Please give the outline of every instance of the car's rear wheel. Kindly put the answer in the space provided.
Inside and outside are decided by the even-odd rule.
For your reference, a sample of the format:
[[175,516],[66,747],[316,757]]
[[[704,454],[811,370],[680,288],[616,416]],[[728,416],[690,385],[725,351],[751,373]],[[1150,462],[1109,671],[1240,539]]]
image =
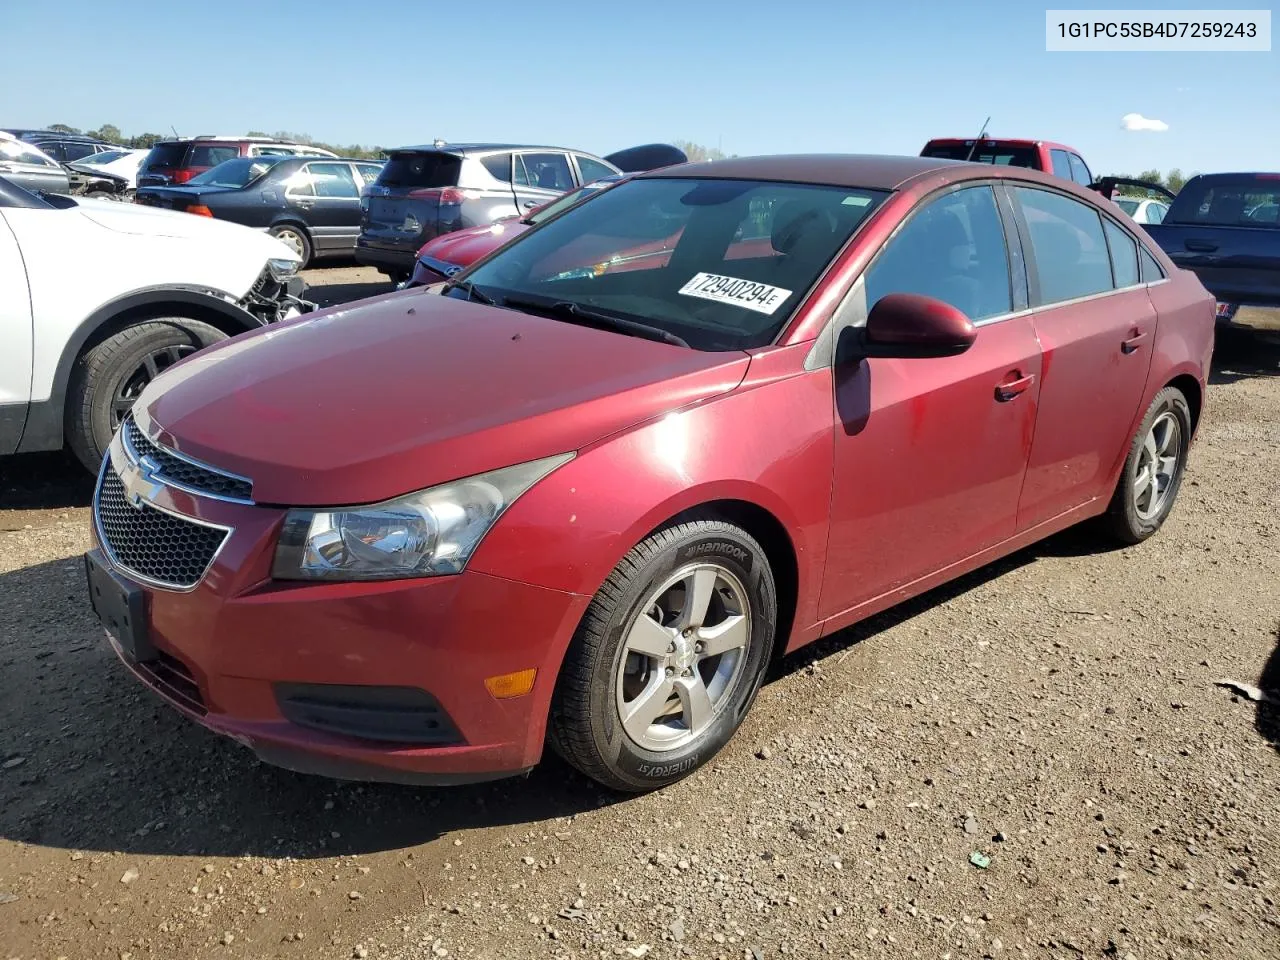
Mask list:
[[282,224],[271,228],[270,234],[280,240],[293,250],[301,260],[300,269],[308,266],[312,256],[313,249],[311,239],[305,228],[291,224]]
[[549,736],[552,746],[581,772],[611,788],[635,792],[651,790],[681,779],[708,762],[733,735],[754,700],[772,653],[776,623],[776,588],[768,560],[758,543],[746,532],[726,522],[708,519],[681,523],[653,534],[629,552],[593,599],[567,655],[554,693]]
[[65,430],[68,443],[79,460],[92,472],[96,472],[115,432],[143,389],[166,368],[198,350],[227,338],[224,332],[203,322],[179,317],[169,317],[150,320],[130,326],[101,341],[78,358],[69,385]]
[[1163,524],[1171,512],[1182,482],[1188,457],[1192,428],[1190,410],[1185,394],[1175,387],[1165,387],[1152,401],[1134,437],[1111,502],[1104,518],[1110,533],[1124,544],[1136,544],[1152,536]]

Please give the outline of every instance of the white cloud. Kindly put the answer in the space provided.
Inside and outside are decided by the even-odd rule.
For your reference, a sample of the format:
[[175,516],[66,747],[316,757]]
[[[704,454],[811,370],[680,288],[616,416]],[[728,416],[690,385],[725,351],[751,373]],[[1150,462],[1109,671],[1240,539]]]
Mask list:
[[1148,118],[1138,113],[1130,113],[1123,116],[1121,123],[1124,130],[1135,131],[1165,132],[1169,129],[1168,124],[1161,120]]

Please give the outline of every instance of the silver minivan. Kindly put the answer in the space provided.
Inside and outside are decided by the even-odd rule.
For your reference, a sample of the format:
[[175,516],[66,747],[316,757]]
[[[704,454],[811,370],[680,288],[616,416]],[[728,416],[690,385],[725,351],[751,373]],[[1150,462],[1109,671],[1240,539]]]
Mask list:
[[69,178],[64,168],[55,160],[35,146],[0,132],[0,175],[12,183],[33,193],[41,192],[67,194],[70,189]]

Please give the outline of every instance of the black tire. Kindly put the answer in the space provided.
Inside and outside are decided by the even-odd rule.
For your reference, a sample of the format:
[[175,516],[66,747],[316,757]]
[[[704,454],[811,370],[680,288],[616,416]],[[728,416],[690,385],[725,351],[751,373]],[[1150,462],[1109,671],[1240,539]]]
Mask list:
[[379,271],[392,283],[397,285],[410,279],[412,275],[411,272],[396,270],[383,269]]
[[312,240],[306,228],[300,225],[291,223],[277,224],[269,230],[270,235],[279,239],[297,252],[301,260],[299,269],[307,267],[312,259],[314,249]]
[[86,193],[84,197],[94,199],[116,200],[116,195],[103,190],[94,190]]
[[[1109,507],[1102,519],[1108,533],[1123,544],[1138,544],[1156,533],[1172,511],[1185,471],[1192,431],[1190,408],[1185,396],[1177,387],[1165,387],[1153,399],[1134,436]],[[1143,474],[1146,443],[1154,424],[1167,416],[1176,424],[1178,447],[1172,473],[1157,509],[1147,516],[1142,515],[1135,492]]]
[[228,334],[203,322],[179,317],[149,319],[127,327],[96,344],[78,358],[72,372],[68,389],[65,430],[67,442],[77,457],[88,470],[96,473],[121,416],[126,412],[125,400],[136,396],[154,375],[184,356],[226,339]]
[[[708,519],[680,523],[656,532],[629,552],[591,601],[568,652],[553,695],[548,738],[552,748],[581,772],[607,787],[621,791],[642,792],[660,788],[685,777],[708,762],[735,733],[753,702],[773,652],[777,615],[776,587],[768,559],[758,543],[742,529],[723,521]],[[748,637],[740,669],[725,684],[706,728],[686,744],[656,751],[643,747],[624,730],[617,692],[627,650],[623,644],[629,628],[642,613],[651,593],[693,563],[716,565],[733,575],[745,592],[750,611]],[[716,658],[701,662],[714,670]]]

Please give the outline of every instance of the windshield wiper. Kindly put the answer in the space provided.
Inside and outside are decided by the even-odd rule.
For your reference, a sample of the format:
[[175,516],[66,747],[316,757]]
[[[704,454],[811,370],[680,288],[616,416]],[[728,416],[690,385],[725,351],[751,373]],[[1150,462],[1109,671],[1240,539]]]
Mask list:
[[476,288],[472,281],[452,281],[447,284],[444,292],[454,289],[461,289],[466,295],[467,300],[474,300],[485,305],[494,306],[500,305],[495,299]]
[[499,305],[507,308],[524,309],[543,313],[554,317],[588,326],[595,326],[673,345],[689,348],[689,343],[677,335],[661,328],[583,307],[571,301],[556,301],[549,303],[516,297],[506,297]]

